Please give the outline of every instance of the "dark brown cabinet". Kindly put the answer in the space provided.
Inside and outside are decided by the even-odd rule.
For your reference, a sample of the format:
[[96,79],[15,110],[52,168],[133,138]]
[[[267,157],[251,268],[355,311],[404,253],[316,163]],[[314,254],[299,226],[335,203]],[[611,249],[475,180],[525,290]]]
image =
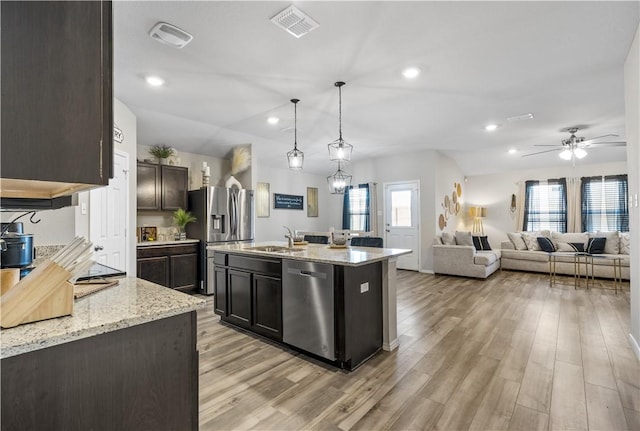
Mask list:
[[186,209],[187,205],[188,179],[188,168],[184,167],[157,164],[142,162],[138,162],[137,167],[137,210],[159,210],[174,211],[180,208]]
[[[67,193],[98,185],[107,185],[113,171],[112,6],[110,1],[95,1],[79,2],[53,1],[45,2],[1,1],[1,37],[1,90],[3,107],[1,114],[1,174],[7,187],[28,188],[26,180],[54,182],[42,185],[44,194]],[[21,197],[40,197],[25,192]]]
[[277,259],[248,257],[216,252],[214,256],[215,265],[214,312],[220,315],[222,320],[278,341],[282,341],[282,301],[281,260]]
[[137,277],[143,279],[171,288],[187,291],[195,290],[198,282],[198,243],[185,244],[150,246],[137,247]]

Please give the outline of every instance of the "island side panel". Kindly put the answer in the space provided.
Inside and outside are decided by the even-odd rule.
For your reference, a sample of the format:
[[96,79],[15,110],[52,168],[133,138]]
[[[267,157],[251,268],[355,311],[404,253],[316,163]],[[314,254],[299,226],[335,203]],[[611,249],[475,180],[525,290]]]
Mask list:
[[198,354],[196,348],[196,312],[191,312],[11,357],[2,360],[1,393],[1,430],[50,429],[80,430],[97,429],[113,429],[196,430],[198,425]]
[[386,351],[394,351],[399,345],[397,330],[397,273],[396,268],[397,258],[393,257],[382,262],[382,280],[383,284],[382,288],[383,322],[383,343],[382,348]]

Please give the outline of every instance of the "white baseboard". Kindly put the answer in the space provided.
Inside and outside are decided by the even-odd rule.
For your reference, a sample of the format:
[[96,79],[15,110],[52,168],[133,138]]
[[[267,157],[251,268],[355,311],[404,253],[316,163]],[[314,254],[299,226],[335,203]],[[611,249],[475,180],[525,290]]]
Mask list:
[[629,334],[628,336],[631,347],[635,354],[638,360],[640,360],[640,346],[637,340],[636,341],[632,334]]
[[419,270],[420,273],[431,274],[431,275],[435,274],[433,270]]
[[388,343],[383,343],[382,348],[383,350],[388,351],[392,351],[398,348],[399,344],[399,342],[398,338],[397,338]]

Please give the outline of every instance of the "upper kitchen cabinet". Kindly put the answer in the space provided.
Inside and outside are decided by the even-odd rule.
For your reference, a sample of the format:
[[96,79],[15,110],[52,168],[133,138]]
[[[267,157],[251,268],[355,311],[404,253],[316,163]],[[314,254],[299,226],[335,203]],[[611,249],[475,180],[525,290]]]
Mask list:
[[77,191],[107,184],[113,175],[112,6],[111,1],[49,1],[43,2],[1,1],[1,37],[1,100],[3,108],[1,112],[1,154],[2,198],[50,198],[69,195]]
[[186,209],[187,205],[188,177],[188,168],[169,165],[162,165],[143,162],[138,162],[137,167],[137,210],[161,210],[174,211],[180,208]]

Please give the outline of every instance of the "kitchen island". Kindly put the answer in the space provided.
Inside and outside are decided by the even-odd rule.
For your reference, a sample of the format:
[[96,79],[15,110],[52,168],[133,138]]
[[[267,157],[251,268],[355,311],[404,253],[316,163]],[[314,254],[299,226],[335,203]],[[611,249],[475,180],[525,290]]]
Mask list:
[[1,430],[48,429],[83,430],[94,429],[152,429],[157,430],[198,429],[198,353],[196,349],[196,310],[203,307],[206,301],[137,278],[123,278],[117,285],[76,300],[72,316],[47,320],[1,330]]
[[270,242],[215,245],[209,247],[214,253],[214,312],[220,315],[222,321],[269,338],[352,370],[381,348],[390,351],[398,347],[396,307],[396,262],[398,256],[409,254],[412,250],[363,247],[336,248],[320,244],[310,244],[288,248],[286,243]]

